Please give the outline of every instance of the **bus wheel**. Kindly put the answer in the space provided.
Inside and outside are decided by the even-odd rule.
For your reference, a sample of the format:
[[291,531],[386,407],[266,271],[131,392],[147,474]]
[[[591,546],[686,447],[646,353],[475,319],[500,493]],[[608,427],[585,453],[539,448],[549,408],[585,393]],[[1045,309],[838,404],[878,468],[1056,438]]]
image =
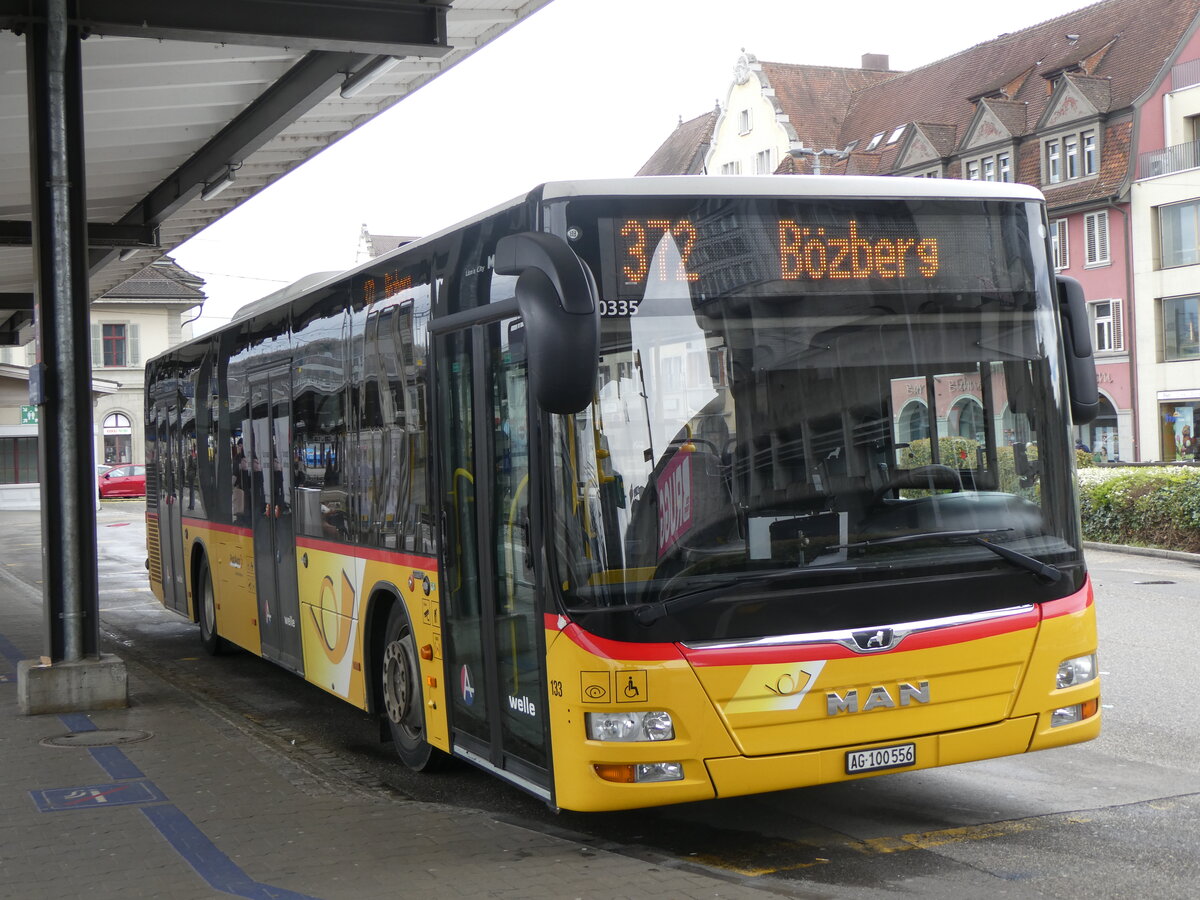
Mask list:
[[399,756],[406,765],[415,771],[428,771],[440,767],[447,757],[425,740],[423,705],[419,663],[413,634],[402,603],[398,602],[391,607],[387,623],[381,665],[383,713]]
[[197,593],[199,604],[198,614],[202,644],[208,653],[215,656],[228,652],[230,646],[227,641],[219,636],[215,621],[215,597],[210,570],[207,559],[202,559],[197,581]]

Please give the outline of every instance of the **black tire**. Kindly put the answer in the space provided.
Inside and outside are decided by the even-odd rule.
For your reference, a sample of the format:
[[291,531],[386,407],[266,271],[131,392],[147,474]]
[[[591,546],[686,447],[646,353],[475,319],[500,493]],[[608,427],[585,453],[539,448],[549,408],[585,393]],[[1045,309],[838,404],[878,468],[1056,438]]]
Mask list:
[[413,633],[402,603],[398,601],[392,606],[387,620],[384,643],[379,666],[381,713],[387,725],[398,754],[406,766],[415,771],[433,771],[443,767],[450,757],[425,741],[424,705],[419,661]]
[[232,646],[218,634],[215,619],[215,598],[209,566],[206,558],[201,560],[197,580],[196,598],[202,645],[207,653],[214,656],[226,654]]

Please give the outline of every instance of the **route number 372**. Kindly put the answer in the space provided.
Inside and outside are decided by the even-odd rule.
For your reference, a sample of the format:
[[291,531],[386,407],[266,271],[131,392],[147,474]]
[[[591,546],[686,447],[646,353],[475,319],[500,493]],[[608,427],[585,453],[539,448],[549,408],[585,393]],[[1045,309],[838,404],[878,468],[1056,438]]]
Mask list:
[[698,280],[699,274],[688,270],[689,258],[696,244],[697,234],[695,223],[686,219],[627,219],[621,225],[618,232],[621,238],[620,245],[623,255],[621,274],[626,285],[645,284],[649,278],[664,282],[693,282]]

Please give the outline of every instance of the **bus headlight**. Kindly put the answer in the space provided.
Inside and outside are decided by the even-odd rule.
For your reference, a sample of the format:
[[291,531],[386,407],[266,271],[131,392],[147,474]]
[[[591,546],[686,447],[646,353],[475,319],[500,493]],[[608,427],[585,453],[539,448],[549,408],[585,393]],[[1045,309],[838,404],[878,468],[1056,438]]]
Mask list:
[[1059,665],[1056,678],[1056,688],[1061,689],[1083,684],[1096,678],[1097,662],[1095,653],[1065,660]]
[[664,711],[639,712],[586,713],[586,722],[588,737],[593,740],[613,742],[658,741],[674,739],[673,723],[669,714]]

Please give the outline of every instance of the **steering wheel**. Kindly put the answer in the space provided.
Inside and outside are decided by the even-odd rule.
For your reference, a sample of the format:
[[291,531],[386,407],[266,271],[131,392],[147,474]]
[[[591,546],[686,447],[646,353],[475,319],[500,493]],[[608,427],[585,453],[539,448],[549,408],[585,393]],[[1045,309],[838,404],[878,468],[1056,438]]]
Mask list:
[[933,490],[947,488],[954,492],[960,492],[964,490],[961,472],[955,468],[942,464],[931,464],[898,471],[890,478],[889,482],[876,492],[872,502],[878,503],[891,491],[904,488]]

